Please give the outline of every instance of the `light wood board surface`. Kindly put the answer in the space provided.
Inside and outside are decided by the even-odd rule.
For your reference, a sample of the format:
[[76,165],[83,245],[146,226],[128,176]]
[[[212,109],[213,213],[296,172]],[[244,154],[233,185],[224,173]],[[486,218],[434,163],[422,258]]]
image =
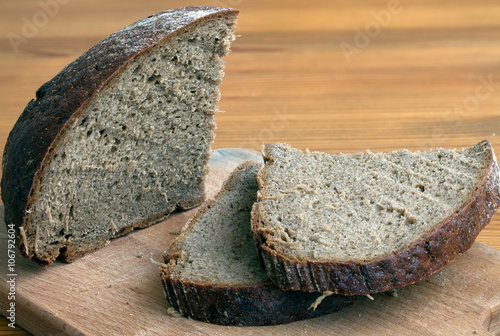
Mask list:
[[[174,237],[171,232],[179,230],[195,210],[176,213],[164,222],[113,240],[108,246],[70,264],[56,263],[44,270],[29,260],[16,260],[16,316],[19,324],[35,335],[45,336],[56,335],[243,335],[354,335],[414,335],[424,331],[425,335],[491,335],[500,333],[500,325],[496,325],[500,311],[500,251],[476,242],[473,248],[443,270],[425,280],[398,290],[397,298],[384,293],[373,295],[374,301],[363,296],[358,303],[339,312],[317,318],[278,326],[260,327],[224,327],[182,318],[169,316],[157,265],[151,262],[150,258],[160,262],[162,253]],[[228,149],[216,151],[211,160],[211,173],[207,182],[207,189],[212,197],[229,173],[245,159],[262,160],[258,152],[246,150]],[[8,290],[5,267],[0,275],[0,295],[6,298]],[[2,247],[6,239],[5,226],[0,222]],[[1,253],[0,264],[6,265],[6,253]],[[7,308],[2,302],[1,308],[4,312]]]
[[[240,9],[237,31],[240,36],[233,44],[233,52],[227,57],[226,74],[221,90],[220,108],[227,112],[217,115],[218,128],[214,148],[235,147],[259,149],[262,142],[285,141],[296,147],[329,152],[384,151],[403,148],[415,150],[438,146],[449,148],[467,146],[497,134],[491,141],[495,149],[500,147],[500,1],[496,0],[401,0],[394,9],[388,0],[341,1],[337,0],[302,1],[298,0],[211,0],[203,1],[157,0],[143,1],[121,0],[90,0],[82,1],[60,0],[2,0],[0,6],[0,147],[2,152],[9,131],[37,88],[51,78],[67,64],[109,34],[139,19],[159,11],[195,4],[222,5]],[[491,222],[478,237],[478,241],[500,250],[500,213]],[[45,22],[42,3],[58,3]],[[8,39],[9,34],[15,34],[26,39],[15,49]],[[0,335],[13,334],[5,319],[0,317]],[[26,22],[37,23],[37,29],[30,32]],[[361,38],[366,29],[372,29],[368,38]]]

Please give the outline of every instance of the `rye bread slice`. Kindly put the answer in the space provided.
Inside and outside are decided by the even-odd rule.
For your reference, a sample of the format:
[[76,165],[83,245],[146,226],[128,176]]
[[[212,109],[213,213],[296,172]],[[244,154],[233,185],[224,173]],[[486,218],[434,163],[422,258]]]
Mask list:
[[214,115],[220,95],[218,87],[223,77],[223,56],[229,52],[238,11],[233,9],[201,6],[183,8],[159,13],[138,21],[106,38],[67,66],[51,80],[40,87],[36,93],[36,98],[29,103],[10,133],[3,156],[2,197],[5,207],[5,223],[16,224],[20,255],[44,265],[51,264],[58,256],[64,261],[69,262],[108,243],[109,239],[157,222],[177,208],[189,208],[200,204],[204,199],[204,185],[215,127]]
[[389,153],[366,153],[333,155],[316,152],[304,152],[279,143],[263,146],[265,166],[259,173],[260,193],[252,212],[252,231],[267,273],[274,283],[284,290],[327,291],[345,295],[356,295],[380,292],[410,284],[429,276],[451,262],[457,255],[469,249],[482,228],[489,222],[500,205],[500,188],[499,169],[489,141],[483,141],[472,147],[460,150],[437,149],[423,152],[397,151]]
[[206,202],[190,222],[186,224],[180,236],[173,242],[164,256],[166,265],[160,267],[167,301],[183,315],[201,321],[225,325],[255,326],[280,324],[317,316],[338,310],[355,301],[356,297],[330,295],[324,299],[315,310],[309,308],[320,295],[316,293],[289,291],[285,292],[272,284],[261,265],[250,227],[250,214],[252,205],[256,201],[258,188],[257,175],[260,165],[247,161],[239,166],[225,182],[215,200]]

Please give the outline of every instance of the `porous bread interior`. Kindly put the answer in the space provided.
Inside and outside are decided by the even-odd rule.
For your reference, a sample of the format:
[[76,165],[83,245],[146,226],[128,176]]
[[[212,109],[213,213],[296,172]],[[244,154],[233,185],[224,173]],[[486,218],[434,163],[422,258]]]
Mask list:
[[435,228],[439,222],[454,213],[472,197],[487,166],[489,155],[483,142],[473,147],[461,150],[438,149],[422,152],[413,152],[402,150],[389,153],[366,153],[333,155],[316,152],[303,152],[284,144],[269,145],[265,151],[269,159],[262,174],[262,200],[259,205],[259,216],[269,246],[291,260],[333,260],[343,262],[373,260],[404,249]]
[[257,200],[258,185],[256,176],[260,167],[258,164],[252,163],[245,166],[241,166],[236,169],[214,201],[194,219],[192,223],[188,224],[181,235],[174,244],[174,251],[169,250],[169,255],[177,255],[174,261],[170,261],[168,271],[172,278],[198,283],[225,286],[234,286],[257,285],[270,282],[260,264],[258,254],[252,235],[250,224],[250,214],[252,206]]
[[121,232],[127,232],[135,226],[144,226],[172,211],[178,206],[187,207],[199,204],[204,196],[204,183],[215,126],[214,116],[220,96],[218,87],[224,74],[222,56],[228,53],[230,44],[234,39],[233,31],[236,17],[228,14],[196,23],[182,32],[168,38],[134,59],[92,99],[78,119],[67,129],[52,158],[44,168],[40,185],[34,194],[34,202],[29,206],[26,230],[29,252],[43,258],[54,258],[62,248],[72,252],[101,244]]

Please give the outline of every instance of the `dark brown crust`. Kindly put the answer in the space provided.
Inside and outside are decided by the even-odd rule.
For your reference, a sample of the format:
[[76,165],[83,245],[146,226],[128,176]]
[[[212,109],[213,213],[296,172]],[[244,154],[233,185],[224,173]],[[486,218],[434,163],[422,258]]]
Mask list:
[[[491,219],[500,205],[500,183],[499,170],[491,145],[488,141],[484,141],[477,145],[483,145],[489,153],[489,160],[488,167],[471,199],[467,202],[453,215],[443,220],[436,230],[420,240],[415,242],[406,249],[380,259],[346,263],[331,261],[320,261],[308,260],[298,261],[287,258],[277,252],[266,244],[266,236],[259,214],[259,203],[255,204],[252,211],[252,229],[261,259],[265,266],[268,274],[274,283],[284,290],[302,290],[312,292],[321,292],[330,291],[343,295],[360,295],[380,292],[414,283],[434,273],[453,261],[456,255],[464,252],[469,249],[479,233]],[[259,185],[263,189],[262,169],[259,175]],[[265,161],[270,159],[264,156]]]
[[283,291],[272,284],[264,284],[256,286],[236,287],[226,287],[193,283],[170,278],[164,270],[160,269],[166,297],[171,305],[184,316],[201,321],[222,325],[245,326],[258,326],[282,324],[335,312],[357,301],[357,296],[345,296],[335,295],[327,296],[315,310],[308,308],[320,295],[316,293],[311,293],[299,291]]
[[[84,106],[117,74],[134,58],[150,49],[167,38],[174,36],[195,23],[221,15],[235,15],[239,12],[235,9],[200,6],[196,7],[188,7],[156,14],[141,20],[111,35],[93,47],[66,67],[51,80],[40,87],[36,93],[36,100],[31,100],[17,121],[8,137],[3,156],[3,171],[1,185],[3,203],[5,204],[5,222],[16,224],[20,255],[31,258],[41,264],[52,264],[52,258],[39,259],[35,256],[27,256],[20,234],[20,227],[26,227],[25,212],[30,205],[44,167],[51,159],[53,150],[68,126],[84,110]],[[189,13],[202,10],[207,14],[195,20]],[[75,255],[66,259],[71,260],[77,257]],[[150,22],[146,26],[143,22]]]
[[[310,293],[299,291],[283,291],[270,282],[251,286],[226,286],[219,284],[203,284],[174,278],[171,274],[170,268],[175,267],[176,260],[182,257],[178,245],[185,235],[188,235],[196,221],[208,210],[214,201],[209,200],[201,207],[190,221],[184,227],[181,234],[169,247],[164,256],[166,265],[159,267],[166,297],[169,303],[184,316],[206,322],[223,325],[256,326],[281,324],[318,316],[336,311],[355,302],[358,297],[332,295],[325,298],[315,310],[309,309],[310,305],[320,296],[316,293]],[[224,183],[216,199],[226,190],[231,179],[248,166],[261,165],[250,161],[245,161],[234,170]]]

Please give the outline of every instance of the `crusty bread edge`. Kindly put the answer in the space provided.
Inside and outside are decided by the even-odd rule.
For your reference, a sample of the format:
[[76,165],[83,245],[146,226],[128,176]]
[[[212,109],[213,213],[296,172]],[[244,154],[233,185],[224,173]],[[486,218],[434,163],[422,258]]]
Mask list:
[[[464,252],[470,248],[479,233],[490,221],[500,205],[500,185],[499,168],[491,144],[486,140],[481,142],[489,152],[489,162],[481,181],[472,197],[454,214],[443,220],[437,229],[404,250],[372,261],[343,263],[334,261],[294,260],[285,257],[266,244],[266,233],[261,220],[258,203],[254,204],[252,211],[252,230],[260,256],[268,275],[274,283],[284,290],[300,290],[312,292],[321,292],[330,291],[343,295],[360,295],[380,292],[414,283],[436,272],[454,260],[455,256]],[[260,188],[259,201],[264,197],[262,190],[264,185],[263,175],[265,167],[259,173],[258,179]],[[263,145],[264,162],[269,161],[267,145]]]
[[317,298],[319,294],[313,293],[289,291],[285,292],[270,282],[258,285],[236,286],[226,286],[218,284],[208,284],[193,282],[186,279],[181,280],[172,276],[170,269],[175,266],[176,260],[182,257],[182,253],[178,251],[178,244],[191,231],[193,226],[218,198],[226,192],[231,179],[235,178],[244,169],[251,165],[263,166],[251,161],[245,161],[236,168],[225,181],[220,191],[214,199],[206,201],[193,217],[184,227],[181,233],[169,247],[164,255],[165,264],[159,268],[166,298],[171,305],[184,316],[205,322],[222,325],[253,326],[273,325],[287,323],[317,316],[337,311],[348,305],[352,304],[357,301],[357,296],[342,296],[332,295],[325,298],[316,310],[308,309]]
[[164,291],[167,300],[173,308],[180,312],[183,316],[204,322],[232,326],[261,326],[282,324],[319,316],[337,311],[357,301],[357,296],[351,296],[331,295],[324,298],[315,310],[309,309],[311,305],[319,297],[319,293],[311,293],[299,291],[283,291],[272,283],[253,286],[218,286],[195,283],[170,278],[164,269],[160,268]]
[[[99,85],[84,85],[86,92],[82,92],[75,89],[71,92],[72,96],[69,104],[60,101],[54,102],[53,97],[44,93],[58,86],[65,87],[59,80],[64,80],[65,68],[51,80],[40,87],[37,91],[37,100],[30,101],[8,137],[4,152],[1,188],[2,199],[5,206],[5,224],[15,224],[19,253],[22,257],[31,259],[43,266],[51,265],[58,256],[33,254],[29,249],[23,236],[27,227],[25,214],[34,197],[33,193],[37,188],[44,168],[53,157],[53,152],[62,138],[61,136],[72,122],[77,119],[86,106],[130,61],[149,50],[166,39],[176,35],[193,25],[219,15],[228,13],[236,15],[239,11],[231,8],[196,6],[201,9],[212,8],[218,10],[191,22],[178,29],[165,32],[150,32],[145,37],[149,45],[141,49],[119,55],[116,63],[111,66],[102,66],[95,59],[90,60],[79,58],[72,63],[81,62],[87,62],[99,69],[97,75],[87,76]],[[16,128],[24,116],[23,122],[30,122],[30,118],[41,118],[39,123],[29,125],[36,128],[29,131],[34,134],[39,134],[39,129],[45,129],[48,141],[33,144],[30,139],[26,140],[21,139],[24,130]],[[63,247],[60,252],[62,261],[70,262],[88,253],[103,247],[106,242],[70,253]],[[174,207],[156,217],[140,223],[132,223],[129,227],[131,232],[134,228],[146,227],[161,221],[178,207]],[[29,158],[30,168],[25,165],[26,160],[22,153],[10,150],[16,137],[17,147],[26,148],[36,147],[33,151],[34,157]],[[179,208],[189,208],[199,205],[205,198],[204,190],[201,199],[196,199],[187,204],[178,204]],[[26,113],[45,108],[52,109],[51,115],[38,114],[34,117]],[[105,40],[92,47],[97,49]],[[23,175],[16,179],[21,173],[20,168],[24,169]],[[180,10],[191,9],[196,7],[185,7]],[[206,178],[206,174],[202,182],[202,189]],[[102,72],[100,68],[107,69]],[[159,15],[165,12],[154,14]]]

